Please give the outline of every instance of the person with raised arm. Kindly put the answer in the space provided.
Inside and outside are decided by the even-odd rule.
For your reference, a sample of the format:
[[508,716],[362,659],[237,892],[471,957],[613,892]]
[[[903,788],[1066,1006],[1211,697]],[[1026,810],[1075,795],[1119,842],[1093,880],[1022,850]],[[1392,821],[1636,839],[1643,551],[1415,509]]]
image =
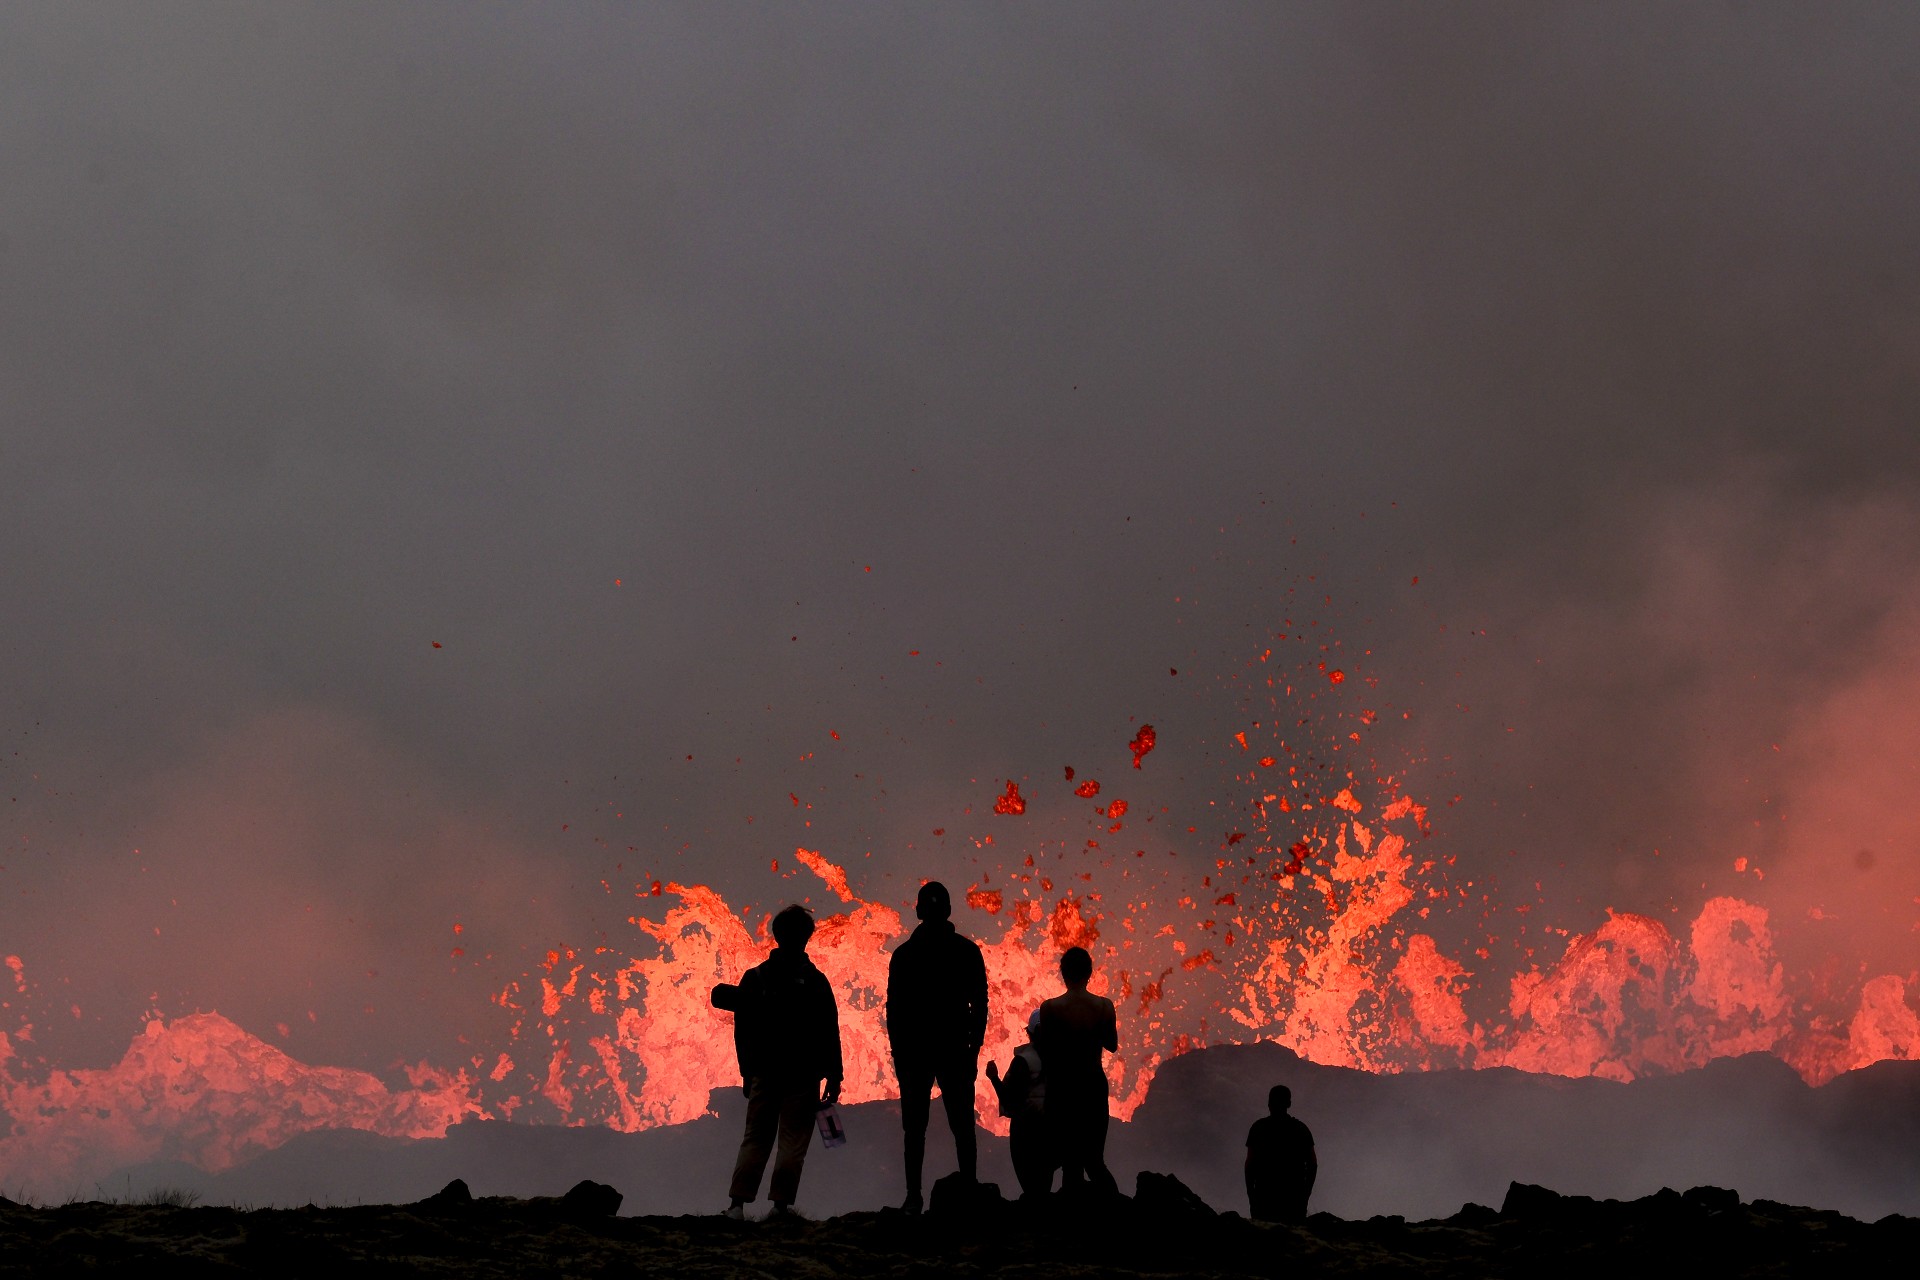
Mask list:
[[775,1215],[791,1213],[819,1107],[838,1101],[844,1074],[836,997],[829,981],[805,954],[815,927],[810,911],[792,904],[774,916],[770,928],[777,946],[767,960],[747,972],[736,988],[716,988],[715,1004],[734,1011],[736,1048],[748,1103],[745,1128],[731,1183],[728,1218],[743,1219],[745,1205],[756,1199],[770,1154],[774,1160],[769,1192]]

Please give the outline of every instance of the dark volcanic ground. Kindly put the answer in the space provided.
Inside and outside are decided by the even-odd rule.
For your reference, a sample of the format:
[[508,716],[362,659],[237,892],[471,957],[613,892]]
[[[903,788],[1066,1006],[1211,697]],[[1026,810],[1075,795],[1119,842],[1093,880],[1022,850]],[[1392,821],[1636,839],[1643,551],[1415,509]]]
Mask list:
[[1513,1186],[1500,1210],[1470,1205],[1448,1220],[1408,1223],[1389,1217],[1354,1223],[1321,1214],[1299,1227],[1258,1224],[1209,1211],[1175,1182],[1148,1174],[1135,1197],[1112,1203],[988,1204],[969,1215],[945,1207],[918,1219],[891,1209],[826,1219],[735,1223],[715,1216],[621,1218],[571,1209],[562,1200],[462,1200],[457,1194],[419,1205],[256,1210],[79,1203],[36,1209],[0,1202],[0,1275],[148,1274],[163,1266],[205,1275],[326,1276],[859,1276],[1492,1276],[1691,1274],[1700,1276],[1909,1275],[1920,1240],[1920,1219],[1889,1217],[1873,1224],[1765,1201],[1742,1205],[1730,1191],[1664,1192],[1632,1202],[1570,1200],[1535,1187]]

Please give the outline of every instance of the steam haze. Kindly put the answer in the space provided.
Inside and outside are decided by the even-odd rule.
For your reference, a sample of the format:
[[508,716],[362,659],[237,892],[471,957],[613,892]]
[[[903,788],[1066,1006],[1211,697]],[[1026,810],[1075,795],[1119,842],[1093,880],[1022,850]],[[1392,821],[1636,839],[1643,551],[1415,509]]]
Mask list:
[[[1834,978],[1915,970],[1920,722],[1920,122],[1914,13],[1880,6],[782,7],[200,6],[11,8],[0,20],[0,866],[0,950],[24,959],[34,1052],[68,1066],[113,1061],[144,1014],[216,1009],[303,1059],[390,1073],[400,1060],[460,1063],[498,1022],[487,998],[557,945],[635,947],[636,884],[706,881],[755,911],[821,890],[790,862],[796,845],[827,852],[869,898],[906,905],[924,875],[968,884],[1022,836],[985,818],[1004,781],[1123,770],[1138,722],[1161,734],[1135,785],[1183,829],[1214,800],[1241,709],[1226,681],[1305,609],[1392,711],[1373,750],[1433,812],[1433,847],[1539,924],[1588,931],[1618,908],[1682,926],[1714,894],[1768,905],[1784,957]],[[1154,850],[1210,865],[1219,825]]]

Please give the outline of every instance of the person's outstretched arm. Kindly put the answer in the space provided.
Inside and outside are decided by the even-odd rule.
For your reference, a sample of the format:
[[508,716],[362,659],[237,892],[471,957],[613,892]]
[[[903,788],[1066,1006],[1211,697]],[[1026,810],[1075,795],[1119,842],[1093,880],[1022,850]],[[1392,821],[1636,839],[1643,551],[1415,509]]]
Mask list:
[[1006,1073],[1002,1075],[996,1063],[989,1061],[985,1072],[995,1091],[1002,1117],[1011,1118],[1019,1108],[1024,1099],[1028,1087],[1027,1068],[1023,1059],[1016,1055]]

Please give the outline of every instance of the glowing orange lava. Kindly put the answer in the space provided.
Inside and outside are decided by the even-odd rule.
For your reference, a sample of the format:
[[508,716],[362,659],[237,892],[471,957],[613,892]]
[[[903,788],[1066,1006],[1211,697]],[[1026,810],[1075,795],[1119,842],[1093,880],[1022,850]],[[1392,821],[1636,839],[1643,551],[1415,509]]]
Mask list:
[[[1537,1072],[1623,1079],[1684,1069],[1733,1053],[1773,1051],[1814,1083],[1882,1058],[1920,1055],[1920,1023],[1905,1002],[1905,981],[1889,974],[1866,983],[1857,1010],[1834,1022],[1794,1011],[1760,906],[1725,897],[1707,902],[1684,943],[1651,918],[1617,913],[1592,934],[1572,937],[1559,962],[1513,976],[1505,1020],[1492,1027],[1469,1017],[1463,998],[1475,974],[1412,924],[1429,894],[1409,850],[1424,832],[1425,809],[1402,794],[1371,807],[1346,787],[1320,803],[1332,815],[1287,848],[1230,878],[1238,887],[1176,905],[1132,901],[1110,929],[1098,893],[1049,895],[1047,877],[1016,872],[1020,896],[975,885],[965,897],[976,915],[959,923],[983,942],[993,1002],[986,1056],[1005,1061],[1033,1007],[1059,989],[1056,962],[1066,946],[1088,945],[1099,963],[1094,987],[1122,1004],[1121,1049],[1110,1064],[1115,1116],[1130,1117],[1164,1058],[1205,1043],[1272,1039],[1317,1062],[1375,1071],[1506,1065]],[[711,985],[734,980],[767,951],[766,920],[751,926],[708,889],[670,884],[679,901],[662,922],[634,921],[660,945],[657,956],[570,971],[561,997],[542,1006],[542,1023],[566,1090],[553,1100],[567,1119],[635,1128],[703,1115],[709,1090],[738,1083],[723,1018],[705,1003]],[[816,857],[807,864],[847,907],[823,919],[810,951],[840,993],[850,1102],[895,1096],[881,1015],[887,954],[906,931],[897,911],[848,892],[841,868]],[[995,1113],[983,1080],[978,1101],[983,1118]]]
[[169,1021],[150,1020],[117,1065],[102,1069],[56,1071],[30,1082],[8,1064],[14,1052],[8,1037],[0,1033],[0,1107],[8,1124],[0,1143],[0,1169],[33,1176],[53,1195],[135,1162],[159,1159],[181,1160],[217,1172],[317,1127],[353,1128],[396,1137],[437,1137],[463,1118],[482,1113],[468,1075],[422,1066],[407,1070],[411,1088],[393,1090],[366,1072],[303,1064],[216,1014],[197,1014]]

